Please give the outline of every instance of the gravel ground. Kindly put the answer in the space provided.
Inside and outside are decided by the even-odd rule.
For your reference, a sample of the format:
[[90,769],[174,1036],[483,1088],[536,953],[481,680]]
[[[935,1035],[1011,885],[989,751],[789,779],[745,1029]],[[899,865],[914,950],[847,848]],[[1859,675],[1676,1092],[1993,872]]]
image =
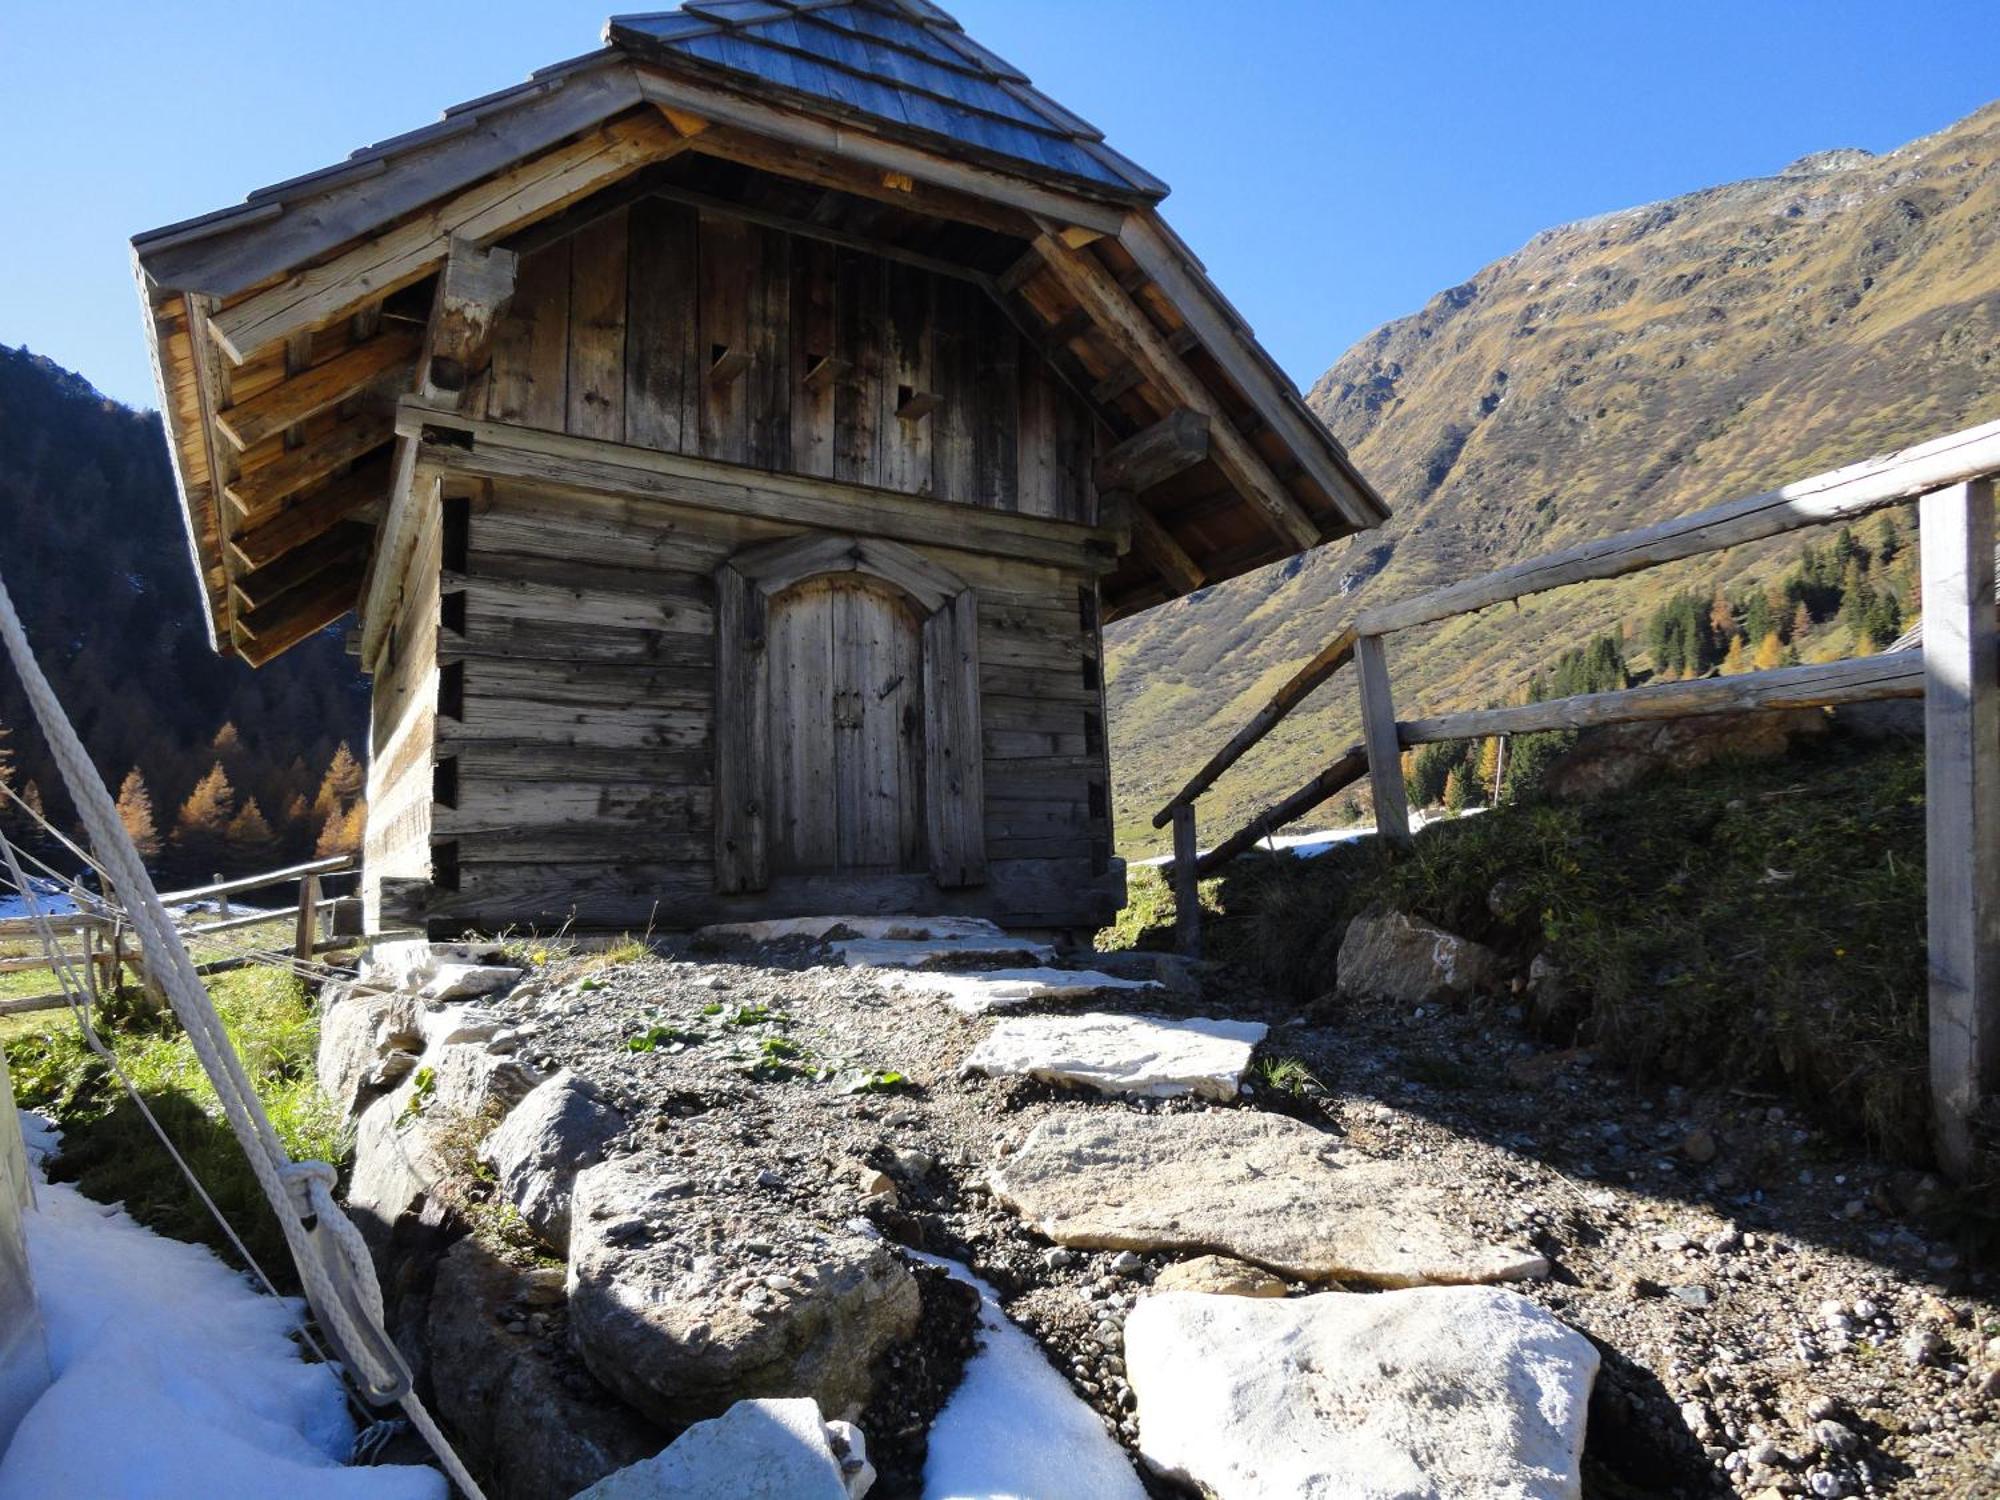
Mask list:
[[[1555,1267],[1551,1280],[1518,1288],[1596,1340],[1606,1356],[1590,1419],[1585,1478],[1590,1495],[1996,1495],[2000,1486],[2000,1316],[1993,1281],[1925,1227],[1938,1185],[1839,1148],[1762,1098],[1637,1087],[1580,1051],[1554,1052],[1525,1041],[1503,996],[1465,1010],[1342,1005],[1303,1015],[1214,970],[1199,1003],[1115,996],[1105,1007],[1266,1020],[1273,1027],[1259,1060],[1299,1064],[1258,1080],[1241,1107],[1275,1108],[1318,1122],[1364,1152],[1400,1159],[1417,1179],[1453,1183],[1476,1231],[1540,1249]],[[622,1149],[665,1151],[698,1176],[743,1193],[752,1219],[779,1208],[835,1224],[865,1216],[892,1239],[969,1262],[1128,1446],[1136,1433],[1120,1354],[1122,1317],[1166,1259],[1055,1249],[991,1203],[983,1168],[1058,1108],[1195,1110],[1197,1102],[1118,1102],[1033,1084],[958,1077],[959,1062],[994,1022],[961,1017],[937,1001],[891,995],[870,971],[841,968],[799,942],[721,955],[681,950],[618,965],[580,957],[552,962],[498,1005],[522,1031],[522,1055],[593,1077],[633,1121]],[[968,1346],[970,1311],[963,1299],[932,1287],[918,1344],[883,1378],[866,1427],[888,1497],[914,1493],[926,1424],[948,1393]]]

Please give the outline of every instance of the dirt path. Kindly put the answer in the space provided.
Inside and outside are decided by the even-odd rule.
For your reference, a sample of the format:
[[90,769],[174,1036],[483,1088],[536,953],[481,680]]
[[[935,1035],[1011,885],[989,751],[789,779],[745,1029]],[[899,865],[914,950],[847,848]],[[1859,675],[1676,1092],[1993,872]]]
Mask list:
[[[1249,1094],[1237,1105],[1109,1099],[1038,1084],[959,1077],[960,1061],[995,1023],[896,992],[880,971],[842,967],[822,950],[796,942],[727,955],[682,954],[608,966],[582,960],[553,964],[501,1003],[539,1067],[571,1066],[602,1084],[635,1123],[621,1149],[665,1152],[696,1175],[836,1222],[864,1216],[893,1240],[969,1263],[1128,1448],[1137,1435],[1119,1336],[1124,1315],[1170,1256],[1124,1256],[1053,1248],[989,1197],[986,1167],[1054,1111],[1249,1108],[1291,1113],[1452,1192],[1475,1233],[1541,1250],[1553,1275],[1517,1288],[1595,1340],[1604,1356],[1586,1443],[1586,1492],[1595,1495],[1815,1494],[1986,1495],[2000,1488],[2000,1400],[1985,1343],[2000,1334],[1993,1284],[1922,1227],[1926,1183],[1841,1151],[1760,1099],[1637,1089],[1580,1053],[1551,1053],[1525,1041],[1504,1007],[1409,1014],[1359,1004],[1304,1017],[1220,972],[1204,975],[1203,995],[1108,996],[1089,1008],[1263,1020],[1271,1026]],[[952,1358],[925,1356],[893,1388],[869,1429],[888,1495],[913,1493],[927,1426],[956,1371]],[[937,1312],[962,1320],[931,1343],[962,1342],[964,1310]]]

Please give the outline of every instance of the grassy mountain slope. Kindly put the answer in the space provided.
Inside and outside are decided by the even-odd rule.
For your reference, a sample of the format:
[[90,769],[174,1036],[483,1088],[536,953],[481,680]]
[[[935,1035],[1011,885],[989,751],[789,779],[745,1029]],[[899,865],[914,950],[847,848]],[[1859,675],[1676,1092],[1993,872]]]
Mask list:
[[[1364,604],[1401,597],[1559,546],[1721,502],[1911,441],[2000,417],[2000,103],[1887,155],[1825,151],[1779,173],[1556,228],[1356,345],[1314,385],[1308,399],[1390,501],[1395,515],[1382,529],[1122,622],[1109,633],[1108,672],[1120,845],[1130,855],[1161,847],[1148,815],[1298,664]],[[1674,590],[1770,580],[1795,557],[1796,539],[1736,550],[1612,583],[1586,585],[1398,637],[1390,645],[1400,713],[1510,701],[1533,670],[1600,631],[1628,626]],[[1359,733],[1351,676],[1342,674],[1202,801],[1203,833],[1213,835],[1303,782]],[[1840,654],[1846,642],[1829,634],[1814,654]]]

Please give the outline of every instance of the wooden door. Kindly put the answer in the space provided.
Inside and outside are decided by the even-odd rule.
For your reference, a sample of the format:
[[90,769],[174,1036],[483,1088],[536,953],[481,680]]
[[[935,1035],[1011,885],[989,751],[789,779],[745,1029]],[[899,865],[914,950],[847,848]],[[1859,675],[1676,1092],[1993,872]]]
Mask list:
[[771,598],[766,629],[770,868],[772,875],[922,870],[926,864],[922,622],[908,600],[865,575],[839,574],[810,578]]

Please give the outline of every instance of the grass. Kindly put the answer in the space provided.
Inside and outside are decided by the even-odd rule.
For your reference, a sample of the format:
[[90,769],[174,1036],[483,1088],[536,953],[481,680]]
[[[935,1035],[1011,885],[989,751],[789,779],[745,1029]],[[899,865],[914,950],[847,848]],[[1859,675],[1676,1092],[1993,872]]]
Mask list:
[[[1562,970],[1567,998],[1535,1007],[1532,1023],[1553,1041],[1587,1043],[1643,1076],[1767,1090],[1787,1096],[1830,1128],[1893,1156],[1920,1161],[1928,1154],[1923,767],[1920,749],[1829,739],[1779,760],[1715,765],[1588,804],[1517,804],[1426,828],[1404,853],[1364,839],[1308,860],[1245,857],[1230,870],[1217,893],[1207,949],[1298,1000],[1332,992],[1339,944],[1349,919],[1375,904],[1404,910],[1495,948],[1520,973],[1539,954]],[[1142,943],[1163,941],[1172,928],[1172,894],[1148,871],[1132,880]]]
[[[65,1130],[65,1145],[52,1173],[101,1201],[122,1201],[135,1218],[167,1235],[208,1245],[233,1260],[225,1239],[168,1159],[154,1134],[105,1064],[87,1049],[67,1011],[39,1013],[6,1037],[7,1063],[18,1103],[50,1113]],[[155,1016],[128,990],[101,1005],[98,1026],[141,1095],[265,1270],[284,1287],[293,1274],[283,1237],[187,1038],[171,1017]],[[220,976],[209,986],[219,1012],[282,1142],[293,1159],[320,1159],[342,1166],[351,1151],[350,1131],[334,1105],[319,1093],[313,1071],[318,1025],[311,999],[295,978],[277,969],[247,969]]]

